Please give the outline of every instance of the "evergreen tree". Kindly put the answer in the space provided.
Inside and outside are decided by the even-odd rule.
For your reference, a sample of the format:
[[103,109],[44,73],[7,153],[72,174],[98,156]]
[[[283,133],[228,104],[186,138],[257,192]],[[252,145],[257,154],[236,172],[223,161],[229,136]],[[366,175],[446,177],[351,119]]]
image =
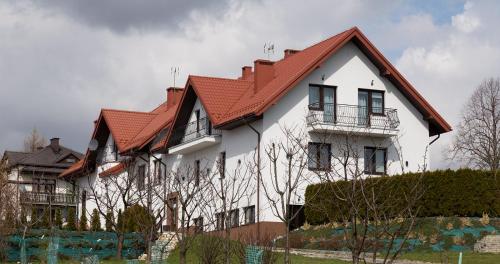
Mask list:
[[107,232],[112,232],[113,230],[114,216],[112,211],[108,211],[106,215],[105,227]]
[[33,228],[38,228],[40,224],[39,225],[38,213],[36,208],[34,206],[31,211],[30,221],[30,225],[31,224]]
[[50,218],[49,211],[46,207],[43,212],[42,219],[41,218],[41,223],[40,227],[43,228],[47,229],[50,228]]
[[71,231],[76,230],[76,213],[74,208],[69,208],[67,218],[67,222],[66,229]]
[[22,208],[21,211],[20,221],[22,225],[24,225],[28,223],[26,213],[26,209],[24,208]]
[[61,209],[56,209],[54,225],[58,228],[60,229],[62,226],[62,216]]
[[124,232],[124,226],[123,217],[121,209],[119,209],[117,219],[117,227],[118,231],[123,232]]
[[98,210],[94,208],[91,217],[91,231],[102,231],[101,226],[100,215]]
[[82,212],[82,213],[79,224],[79,230],[82,231],[86,231],[87,229],[87,216],[85,212]]

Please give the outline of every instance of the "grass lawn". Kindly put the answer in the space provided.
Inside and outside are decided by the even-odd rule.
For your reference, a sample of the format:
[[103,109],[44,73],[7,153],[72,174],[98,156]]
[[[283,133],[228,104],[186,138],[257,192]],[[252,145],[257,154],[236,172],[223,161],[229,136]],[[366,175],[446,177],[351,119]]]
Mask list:
[[[444,251],[446,252],[416,252],[406,253],[400,256],[400,259],[416,260],[423,261],[438,263],[442,263],[442,261],[445,263],[458,263],[459,252]],[[463,264],[496,264],[500,263],[500,254],[475,253],[473,252],[463,252]]]

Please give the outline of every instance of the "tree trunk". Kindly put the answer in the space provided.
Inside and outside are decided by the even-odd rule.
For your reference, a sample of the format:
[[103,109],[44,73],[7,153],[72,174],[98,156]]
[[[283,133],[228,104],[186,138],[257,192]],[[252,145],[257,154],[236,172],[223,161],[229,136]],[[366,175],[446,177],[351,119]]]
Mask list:
[[121,259],[122,257],[122,253],[124,238],[124,234],[122,233],[118,233],[118,237],[117,250],[116,257],[117,259]]
[[179,261],[180,259],[179,263],[182,264],[186,264],[186,250],[185,241],[183,241],[180,243],[179,254]]
[[285,251],[284,262],[285,264],[289,264],[290,262],[289,258],[290,254],[290,250],[289,233],[290,222],[289,220],[286,224],[286,230],[285,234],[286,244]]

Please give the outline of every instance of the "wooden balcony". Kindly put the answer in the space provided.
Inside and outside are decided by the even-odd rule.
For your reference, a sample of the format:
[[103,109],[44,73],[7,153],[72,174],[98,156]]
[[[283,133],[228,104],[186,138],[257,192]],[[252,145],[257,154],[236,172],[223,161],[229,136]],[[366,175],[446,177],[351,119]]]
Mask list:
[[73,206],[77,205],[79,199],[77,194],[57,193],[45,193],[37,192],[25,191],[20,193],[20,200],[21,204],[45,205]]

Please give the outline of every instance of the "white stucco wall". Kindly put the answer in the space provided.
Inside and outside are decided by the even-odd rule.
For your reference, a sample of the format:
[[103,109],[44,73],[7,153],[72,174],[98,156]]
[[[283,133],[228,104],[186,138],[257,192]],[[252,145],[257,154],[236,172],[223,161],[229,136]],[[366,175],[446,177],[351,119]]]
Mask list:
[[[396,108],[400,122],[398,135],[394,137],[380,137],[362,136],[355,139],[361,158],[364,146],[387,147],[387,174],[396,174],[401,173],[403,168],[406,172],[421,170],[425,160],[428,169],[429,153],[425,152],[429,141],[428,124],[417,110],[389,80],[380,76],[379,71],[371,62],[352,42],[344,47],[292,89],[273,106],[265,112],[262,119],[252,124],[262,135],[261,149],[262,175],[263,184],[269,186],[271,178],[269,168],[270,164],[264,150],[271,142],[283,140],[283,127],[289,127],[306,128],[306,118],[308,111],[308,102],[309,84],[320,84],[336,86],[337,104],[358,105],[358,88],[384,91],[385,108]],[[187,164],[192,166],[197,159],[202,161],[203,166],[216,170],[216,159],[221,151],[226,151],[226,167],[228,172],[235,168],[238,160],[247,160],[253,157],[253,152],[256,146],[256,134],[247,126],[242,126],[235,129],[223,131],[221,143],[202,150],[184,155],[164,155],[163,159],[167,163],[167,167],[176,170]],[[261,189],[261,208],[260,221],[279,221],[266,203],[265,197]],[[319,181],[315,173],[309,173],[307,182],[302,184],[297,194],[291,201],[299,204],[304,202],[304,190],[307,185]],[[305,133],[308,141],[316,141],[318,136],[313,133]],[[339,136],[331,136],[332,148],[332,154],[336,152],[335,143]],[[255,203],[257,197],[253,195],[251,201],[237,206],[241,208]],[[205,116],[199,100],[195,104],[195,109],[202,109],[200,116]],[[280,168],[284,174],[286,168]],[[193,113],[190,121],[194,121]]]

